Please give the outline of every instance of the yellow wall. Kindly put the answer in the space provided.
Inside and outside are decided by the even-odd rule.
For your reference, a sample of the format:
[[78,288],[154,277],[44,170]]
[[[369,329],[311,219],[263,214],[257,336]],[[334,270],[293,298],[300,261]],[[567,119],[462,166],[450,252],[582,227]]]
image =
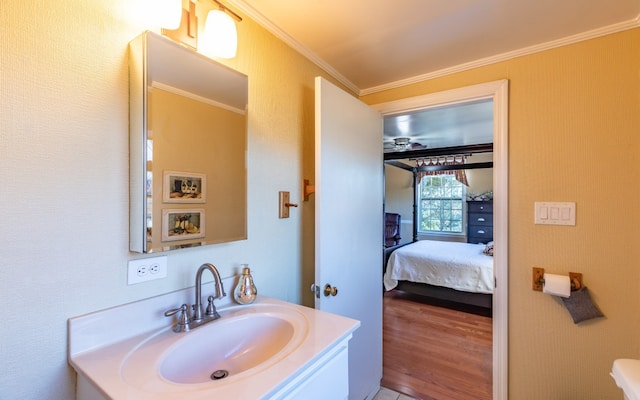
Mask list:
[[[153,174],[153,224],[151,246],[155,249],[196,242],[217,243],[246,239],[246,146],[246,115],[156,88],[155,88],[148,95],[149,125],[153,146],[153,161],[150,170]],[[204,175],[204,200],[195,202],[166,201],[162,193],[170,187],[165,181],[164,174],[169,171],[200,174]],[[163,235],[174,228],[174,223],[164,227],[164,212],[170,210],[204,210],[205,218],[199,226],[204,237],[190,240],[163,241]]]
[[[621,399],[621,394],[608,374],[614,358],[640,358],[640,272],[639,261],[640,215],[637,204],[640,197],[638,155],[640,148],[640,28],[571,45],[364,97],[365,102],[372,104],[500,79],[509,79],[509,398],[517,400],[529,399]],[[574,325],[562,303],[550,297],[531,290],[531,269],[535,266],[544,267],[548,272],[565,273],[569,271],[581,272],[593,298],[606,317]],[[577,215],[575,227],[533,225],[534,201],[576,201]]]
[[[128,287],[126,262],[142,256],[128,252],[129,201],[129,113],[128,42],[145,30],[160,31],[150,18],[157,0],[2,0],[0,18],[0,220],[5,222],[0,249],[0,361],[0,399],[33,399],[66,400],[75,398],[75,374],[67,362],[66,320],[75,316],[194,285],[195,270],[204,262],[214,262],[224,278],[238,272],[241,263],[249,263],[260,294],[298,303],[313,303],[308,288],[313,279],[313,195],[310,202],[302,202],[302,179],[313,179],[313,121],[314,77],[323,71],[248,18],[239,23],[239,56],[224,63],[249,76],[247,176],[248,240],[168,253],[168,278]],[[291,201],[300,205],[287,220],[278,218],[278,194],[282,190],[291,191]],[[215,4],[201,1],[197,5],[202,28],[207,10]]]

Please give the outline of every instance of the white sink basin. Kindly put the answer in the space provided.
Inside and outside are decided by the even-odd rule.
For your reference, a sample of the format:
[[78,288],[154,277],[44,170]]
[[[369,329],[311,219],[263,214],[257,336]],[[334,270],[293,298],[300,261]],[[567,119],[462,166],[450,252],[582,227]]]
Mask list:
[[[353,332],[359,325],[358,321],[270,298],[260,296],[253,305],[235,306],[229,298],[222,299],[217,307],[222,317],[185,333],[174,333],[163,315],[169,304],[177,304],[194,297],[193,289],[182,290],[69,319],[69,349],[70,363],[78,373],[77,399],[160,400],[246,399],[321,398],[341,398],[345,396],[326,396],[326,390],[298,391],[299,387],[324,379],[320,385],[331,392],[334,388],[348,390],[346,348]],[[228,377],[212,380],[211,374],[221,369],[228,371]],[[225,286],[234,284],[231,277]]]
[[160,375],[175,383],[201,383],[225,378],[226,374],[232,376],[258,366],[277,355],[290,344],[295,332],[294,324],[276,315],[262,314],[252,314],[225,320],[221,319],[196,329],[177,342],[161,356]]
[[166,330],[147,339],[134,348],[123,361],[121,371],[122,378],[131,385],[152,390],[156,385],[152,383],[162,381],[179,385],[220,385],[263,370],[284,358],[298,347],[306,338],[308,330],[308,322],[304,315],[292,308],[275,305],[255,305],[234,308],[221,313],[222,317],[185,333],[178,333]]

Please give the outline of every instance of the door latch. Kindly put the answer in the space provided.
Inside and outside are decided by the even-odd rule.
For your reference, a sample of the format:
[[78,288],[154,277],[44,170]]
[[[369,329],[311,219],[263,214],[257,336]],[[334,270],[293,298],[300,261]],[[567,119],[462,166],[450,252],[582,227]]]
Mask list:
[[315,297],[319,299],[320,297],[320,287],[314,283],[310,285],[310,291],[314,293]]

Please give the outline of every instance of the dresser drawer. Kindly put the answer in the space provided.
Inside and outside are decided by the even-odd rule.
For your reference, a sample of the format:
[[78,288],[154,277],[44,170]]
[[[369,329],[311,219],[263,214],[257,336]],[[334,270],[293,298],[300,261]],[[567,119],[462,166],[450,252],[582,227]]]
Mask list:
[[493,202],[491,201],[471,201],[467,203],[468,209],[468,213],[492,213],[493,211]]
[[472,237],[471,237],[468,237],[467,239],[467,243],[482,244],[486,244],[489,242],[493,241],[493,238]]
[[493,224],[493,214],[474,213],[470,213],[468,216],[468,225],[487,226],[492,226]]
[[493,227],[491,226],[469,226],[468,231],[468,237],[482,238],[491,239],[493,238]]

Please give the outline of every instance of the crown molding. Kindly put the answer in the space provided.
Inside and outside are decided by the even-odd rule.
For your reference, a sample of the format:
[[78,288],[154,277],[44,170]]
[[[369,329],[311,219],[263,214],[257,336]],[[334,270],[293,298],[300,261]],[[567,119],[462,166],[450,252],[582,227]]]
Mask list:
[[302,55],[307,58],[359,97],[383,91],[397,88],[464,71],[552,49],[615,33],[640,27],[640,15],[630,20],[614,24],[555,40],[488,57],[404,79],[364,89],[359,88],[325,61],[281,29],[243,0],[228,0],[228,2],[244,12],[248,16]]
[[339,82],[346,87],[353,93],[358,95],[361,89],[341,74],[329,64],[317,55],[284,31],[279,27],[265,17],[254,8],[242,0],[228,0],[228,2],[244,12],[248,16],[262,26],[268,31],[318,66]]
[[362,96],[421,82],[432,79],[492,64],[503,61],[560,47],[619,32],[640,27],[640,15],[634,19],[599,28],[563,38],[488,57],[451,67],[423,74],[413,77],[361,90],[358,95]]

